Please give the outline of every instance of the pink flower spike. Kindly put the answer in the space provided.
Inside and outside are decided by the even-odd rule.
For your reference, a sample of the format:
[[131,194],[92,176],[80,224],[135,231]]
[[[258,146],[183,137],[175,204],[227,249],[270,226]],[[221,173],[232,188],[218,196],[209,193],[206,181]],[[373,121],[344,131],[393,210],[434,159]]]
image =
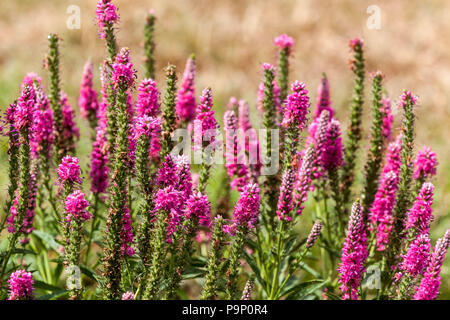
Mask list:
[[410,245],[407,254],[403,256],[403,261],[400,267],[403,271],[408,273],[415,278],[418,275],[423,273],[427,265],[427,263],[431,246],[429,237],[427,233],[419,235]]
[[368,256],[366,232],[365,233],[364,222],[362,207],[358,199],[353,205],[348,225],[348,229],[342,252],[341,262],[338,269],[339,275],[339,282],[341,285],[340,289],[343,293],[342,300],[357,300],[359,296],[358,291],[365,269],[364,265]]
[[407,216],[406,229],[408,230],[414,228],[416,232],[421,233],[428,233],[431,223],[433,219],[432,208],[434,191],[434,187],[432,183],[424,183],[421,188],[411,209],[408,211]]
[[293,47],[295,43],[294,39],[286,34],[281,34],[274,39],[274,44],[280,48],[281,49],[285,49],[286,47],[289,51]]
[[78,158],[69,156],[65,156],[62,160],[62,162],[58,167],[57,172],[60,183],[63,183],[67,181],[79,183],[82,183],[80,176],[81,171]]
[[432,151],[430,147],[425,146],[422,150],[418,152],[416,159],[414,163],[414,179],[418,179],[420,177],[427,179],[432,177],[436,175],[438,162],[437,161],[436,153]]
[[78,102],[81,112],[81,116],[86,119],[93,115],[96,116],[97,111],[99,106],[98,103],[98,96],[96,91],[93,85],[93,65],[89,60],[84,67],[80,89],[80,94]]
[[283,119],[281,125],[286,128],[292,125],[301,130],[305,127],[307,120],[307,116],[309,112],[309,108],[310,104],[308,95],[308,91],[304,83],[297,81],[295,81],[291,86],[292,93],[287,97],[285,104],[283,115]]
[[29,300],[33,299],[33,285],[34,281],[31,272],[27,272],[24,270],[17,270],[10,275],[8,282],[10,286],[10,290],[8,300]]
[[138,88],[137,103],[136,102],[137,112],[137,116],[142,116],[146,115],[152,117],[156,117],[159,113],[159,108],[160,108],[158,100],[159,100],[159,92],[156,85],[155,81],[151,79],[144,79],[140,84]]
[[391,111],[391,100],[388,98],[383,98],[382,101],[382,109],[381,107],[383,125],[382,130],[382,134],[386,139],[390,139],[391,137],[392,129],[394,118]]
[[76,190],[76,191],[67,196],[65,203],[66,217],[66,223],[69,224],[74,220],[82,222],[89,220],[92,216],[86,209],[91,205],[86,199],[84,194],[80,190]]
[[354,38],[349,41],[349,47],[353,50],[355,50],[356,46],[361,46],[362,48],[363,44],[363,40],[359,38]]
[[178,116],[180,120],[184,122],[188,122],[192,121],[195,117],[196,107],[195,88],[194,84],[195,80],[196,69],[195,60],[191,57],[187,60],[180,89],[178,91],[177,98],[176,111]]
[[443,238],[438,239],[425,272],[425,274],[415,295],[413,300],[435,300],[438,296],[441,283],[441,278],[440,274],[447,250],[450,245],[450,229],[446,231],[446,232]]
[[331,105],[329,83],[327,78],[325,74],[323,74],[320,85],[318,86],[316,102],[314,118],[318,118],[323,110],[328,110],[329,113],[331,118],[334,116],[334,110]]
[[107,26],[111,26],[119,20],[119,17],[115,5],[111,3],[111,0],[100,0],[97,4],[96,8],[97,24],[99,28],[99,34],[102,39],[106,38],[106,34],[105,29]]

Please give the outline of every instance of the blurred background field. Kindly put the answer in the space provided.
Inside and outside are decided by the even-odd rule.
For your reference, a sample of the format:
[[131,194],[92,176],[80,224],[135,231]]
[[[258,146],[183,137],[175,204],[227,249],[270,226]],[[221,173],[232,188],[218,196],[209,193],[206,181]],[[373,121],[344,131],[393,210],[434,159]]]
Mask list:
[[[409,0],[393,1],[349,1],[279,0],[275,1],[225,0],[216,1],[208,0],[115,0],[120,16],[120,28],[117,32],[119,46],[128,46],[142,80],[143,63],[142,42],[143,26],[148,9],[154,8],[157,16],[156,37],[157,82],[163,90],[163,70],[168,62],[176,65],[180,78],[187,58],[191,52],[196,54],[198,64],[197,95],[206,86],[212,87],[216,111],[220,118],[230,96],[247,99],[253,109],[252,119],[257,123],[259,115],[254,108],[258,84],[262,76],[260,65],[264,62],[276,62],[276,53],[272,38],[284,32],[295,38],[294,55],[291,62],[291,80],[305,81],[314,101],[321,73],[326,72],[330,82],[333,105],[337,110],[337,116],[346,128],[352,87],[352,75],[348,68],[348,39],[357,36],[364,38],[368,72],[380,69],[386,76],[385,85],[387,94],[396,102],[403,89],[408,89],[419,97],[416,147],[430,146],[437,152],[439,162],[438,175],[433,182],[436,186],[435,221],[432,228],[434,240],[450,227],[450,182],[448,178],[450,174],[450,107],[450,2]],[[96,0],[1,0],[0,5],[0,103],[2,112],[18,95],[20,82],[27,72],[34,71],[46,79],[48,75],[41,65],[47,49],[47,34],[57,32],[63,40],[61,46],[61,64],[62,87],[69,95],[69,101],[77,111],[78,88],[84,63],[90,58],[97,67],[105,56],[104,42],[98,38],[94,22]],[[86,169],[90,154],[89,129],[85,121],[77,119],[83,139],[79,142],[79,155]],[[377,30],[367,28],[367,7],[377,5],[381,11],[381,28]],[[69,16],[66,9],[72,5],[79,6],[81,15],[81,29],[69,29],[66,24]],[[2,145],[0,176],[1,199],[7,188],[6,140]],[[440,298],[450,299],[450,257],[442,272],[444,280]],[[369,134],[370,82],[366,80],[365,135]],[[396,120],[396,129],[400,126],[399,113]],[[96,68],[97,86],[99,82]]]

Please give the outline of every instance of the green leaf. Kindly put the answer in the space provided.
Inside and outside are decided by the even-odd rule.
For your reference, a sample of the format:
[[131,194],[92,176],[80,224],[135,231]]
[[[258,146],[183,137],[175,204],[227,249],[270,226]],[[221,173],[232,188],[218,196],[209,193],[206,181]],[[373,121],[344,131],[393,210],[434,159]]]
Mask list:
[[309,281],[305,282],[304,282],[296,286],[292,289],[291,288],[291,292],[286,298],[286,300],[292,300],[297,299],[301,300],[304,299],[315,291],[323,287],[328,281],[321,280],[317,279]]
[[35,288],[44,290],[53,291],[59,291],[63,290],[62,288],[49,284],[39,280],[35,280],[34,285]]
[[92,269],[84,265],[79,265],[81,272],[87,276],[95,281],[99,282],[98,277]]
[[312,275],[317,278],[322,278],[321,274],[315,270],[307,264],[306,263],[302,261],[301,263],[300,261],[299,267],[304,270],[308,272]]
[[69,291],[67,290],[59,290],[61,291],[57,291],[50,294],[45,295],[38,297],[37,296],[37,300],[52,300],[60,297],[64,295]]
[[261,276],[260,271],[254,259],[249,255],[247,251],[244,250],[243,254],[245,259],[251,268],[255,275],[258,281],[261,285],[265,292],[267,293],[267,285],[263,278]]
[[207,272],[203,269],[202,269],[194,267],[190,266],[192,267],[188,267],[182,277],[184,280],[198,278],[204,276],[204,274]]
[[45,232],[38,230],[34,230],[33,233],[33,235],[35,235],[42,240],[42,241],[48,249],[51,249],[59,253],[59,248],[60,250],[61,245],[57,243],[57,242],[53,236]]

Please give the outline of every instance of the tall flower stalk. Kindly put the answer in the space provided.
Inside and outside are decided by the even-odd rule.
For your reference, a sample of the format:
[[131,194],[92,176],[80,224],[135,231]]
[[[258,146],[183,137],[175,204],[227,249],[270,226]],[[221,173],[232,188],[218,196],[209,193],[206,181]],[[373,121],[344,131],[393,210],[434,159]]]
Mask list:
[[155,43],[154,39],[155,25],[156,17],[153,9],[150,9],[147,14],[144,29],[144,44],[145,66],[145,77],[148,78],[155,79]]
[[393,267],[397,264],[399,256],[402,241],[404,221],[407,210],[411,203],[411,185],[413,173],[413,158],[414,136],[414,124],[415,120],[414,109],[417,99],[412,93],[405,91],[402,95],[400,105],[404,112],[404,117],[402,131],[401,156],[401,163],[399,175],[399,181],[395,207],[393,213],[393,230],[391,234],[390,247],[388,252],[389,256],[388,262],[389,266]]
[[281,101],[284,101],[286,98],[288,93],[289,73],[289,58],[291,54],[292,48],[295,43],[293,39],[286,34],[282,34],[274,39],[275,45],[279,47],[278,60],[279,77],[280,97]]
[[128,166],[129,136],[129,125],[127,105],[128,94],[128,90],[133,86],[135,78],[135,71],[129,57],[129,48],[123,48],[112,65],[113,71],[111,80],[117,91],[117,123],[118,127],[116,139],[116,147],[113,165],[111,193],[106,226],[106,247],[104,251],[104,275],[105,281],[104,294],[107,299],[120,299],[120,287],[122,271],[123,253],[122,246],[123,244],[121,235],[124,224],[124,218],[128,209],[127,205],[128,201],[127,193],[128,189],[128,177],[129,171]]
[[[378,178],[382,160],[384,140],[383,136],[382,89],[382,83],[383,77],[382,73],[378,71],[371,76],[373,76],[372,83],[372,122],[370,147],[365,167],[365,174],[363,200],[363,208],[366,213],[374,199],[378,184]],[[365,214],[365,220],[367,220],[367,214]]]
[[174,65],[169,65],[166,70],[166,90],[164,98],[162,113],[162,119],[163,117],[162,126],[161,150],[160,157],[163,159],[171,151],[174,144],[171,138],[171,133],[175,130],[176,126],[176,84],[177,80],[176,69]]
[[363,52],[363,40],[356,38],[350,41],[349,45],[354,56],[351,62],[351,68],[354,74],[354,84],[350,118],[350,126],[348,132],[347,140],[345,144],[344,164],[341,177],[342,191],[342,201],[345,206],[349,202],[351,194],[351,188],[355,179],[356,153],[359,147],[362,136],[362,131],[361,127],[363,107],[364,82],[365,74],[365,66]]
[[97,3],[96,12],[96,20],[99,30],[99,34],[100,38],[105,39],[110,61],[113,62],[117,54],[117,46],[114,31],[114,24],[118,22],[119,18],[117,13],[117,9],[111,0],[101,0]]
[[187,60],[184,72],[180,89],[178,90],[177,97],[176,111],[178,116],[178,118],[182,125],[186,125],[190,123],[195,117],[196,109],[195,86],[196,65],[195,56],[193,53]]

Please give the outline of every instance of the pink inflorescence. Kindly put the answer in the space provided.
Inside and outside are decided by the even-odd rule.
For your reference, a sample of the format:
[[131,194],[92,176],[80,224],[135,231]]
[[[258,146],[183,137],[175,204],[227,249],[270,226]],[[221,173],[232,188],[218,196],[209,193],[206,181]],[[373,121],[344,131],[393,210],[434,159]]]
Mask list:
[[215,140],[219,126],[216,120],[214,110],[212,110],[213,103],[212,102],[212,93],[210,87],[203,90],[201,97],[200,105],[197,106],[197,112],[195,122],[196,122],[195,127],[199,127],[199,133],[194,134],[194,142],[197,149],[202,145],[202,141],[211,141],[212,147],[216,146]]
[[130,60],[130,52],[128,48],[122,48],[117,56],[115,61],[112,65],[113,71],[111,77],[112,84],[117,88],[122,87],[129,88],[133,86],[136,76],[136,72],[133,67],[133,65]]
[[436,175],[438,162],[437,161],[436,153],[432,151],[430,147],[425,146],[422,150],[418,152],[417,157],[414,163],[414,178],[417,179],[422,176],[425,179],[430,178]]
[[190,219],[195,216],[198,220],[200,225],[205,226],[210,226],[211,210],[211,206],[207,196],[199,192],[193,194],[187,199],[185,211],[185,218]]
[[316,102],[314,118],[318,118],[323,110],[328,110],[329,113],[331,118],[334,116],[334,110],[331,105],[329,83],[327,78],[326,75],[323,75],[320,85],[318,87],[317,98]]
[[359,38],[354,38],[349,41],[349,47],[353,50],[355,50],[356,46],[363,46],[363,40]]
[[105,29],[109,24],[110,26],[119,20],[119,17],[115,5],[111,3],[111,0],[100,0],[97,4],[96,12],[97,20],[97,24],[99,28],[99,34],[102,39],[106,38],[106,34]]
[[300,168],[298,172],[298,176],[294,186],[294,194],[295,206],[297,209],[297,214],[300,215],[302,214],[304,208],[304,204],[307,200],[308,192],[311,187],[314,164],[316,155],[314,147],[310,146],[306,151],[302,160]]
[[282,220],[291,221],[292,218],[290,214],[293,209],[293,189],[296,177],[295,173],[293,169],[288,169],[283,173],[278,201],[278,205],[276,213],[279,219]]
[[123,292],[122,299],[123,300],[133,300],[135,299],[135,295],[132,292],[128,291],[124,293]]
[[224,226],[224,231],[229,233],[234,234],[237,228],[251,229],[255,228],[258,218],[260,210],[260,190],[257,184],[250,183],[244,187],[241,193],[238,201],[234,208],[233,219],[233,224],[230,226]]
[[239,190],[249,182],[249,171],[245,161],[245,155],[242,147],[242,143],[239,143],[238,139],[237,122],[236,113],[232,110],[225,111],[224,118],[225,142],[226,142],[225,157],[226,161],[225,165],[228,175],[231,180],[230,186]]
[[416,293],[414,297],[415,300],[434,300],[438,295],[441,282],[441,277],[440,275],[443,262],[448,248],[450,244],[450,230],[447,230],[443,238],[439,239],[436,244],[425,272],[424,276]]
[[280,48],[280,49],[284,49],[286,48],[290,51],[292,47],[295,43],[294,39],[286,34],[281,34],[274,39],[274,44]]
[[291,89],[292,93],[287,97],[285,104],[283,115],[283,119],[281,125],[286,128],[292,125],[299,130],[303,130],[306,124],[309,111],[310,102],[309,101],[308,92],[304,83],[296,81],[292,84]]
[[341,285],[340,289],[343,293],[342,300],[355,300],[359,298],[358,289],[362,280],[363,273],[365,272],[365,267],[364,265],[368,255],[367,246],[367,241],[361,204],[358,201],[353,204],[348,226],[347,234],[342,252],[342,256],[340,265],[338,269],[339,275],[339,281]]
[[10,275],[8,282],[10,286],[10,290],[8,300],[28,300],[33,299],[33,286],[34,282],[33,277],[31,272],[27,272],[24,270],[17,270]]
[[378,251],[384,251],[387,247],[392,229],[393,219],[392,213],[394,208],[397,188],[398,188],[398,175],[393,171],[388,171],[387,173],[383,173],[374,201],[370,210],[371,230],[376,230],[376,245]]
[[30,143],[32,156],[33,158],[37,158],[39,153],[43,150],[43,146],[46,145],[47,149],[47,156],[50,156],[50,148],[54,141],[53,126],[53,112],[50,107],[49,101],[42,88],[38,87],[36,90],[36,106],[35,111],[33,117],[33,125],[32,130],[33,132]]
[[75,122],[75,112],[71,106],[68,102],[67,94],[61,91],[60,96],[61,101],[60,101],[62,109],[63,125],[63,138],[69,141],[73,138],[79,139],[80,134]]
[[329,123],[330,119],[328,111],[324,109],[318,119],[316,119],[317,125],[313,142],[316,152],[316,157],[314,162],[313,175],[316,180],[324,174],[325,165],[325,160],[329,161],[332,159],[327,159],[328,155],[327,154],[328,150],[326,149],[331,146],[333,146],[329,143],[328,139]]
[[33,72],[29,72],[24,78],[22,81],[21,86],[21,90],[23,90],[26,85],[31,86],[35,86],[35,82],[37,82],[40,86],[42,83],[42,78],[37,75],[37,74]]
[[69,224],[73,221],[82,222],[88,220],[93,216],[86,209],[91,205],[85,197],[85,194],[79,190],[77,190],[72,193],[68,195],[65,202],[66,218],[66,223]]
[[399,107],[403,109],[408,102],[409,100],[414,106],[417,102],[418,98],[409,91],[404,91],[400,97],[400,100]]
[[78,102],[81,112],[81,116],[87,119],[92,114],[96,115],[99,106],[98,101],[98,96],[97,92],[93,86],[93,64],[89,61],[85,64],[82,77],[80,89],[80,94]]
[[91,155],[91,169],[90,173],[91,183],[91,191],[94,193],[101,193],[105,192],[108,185],[108,175],[109,171],[108,162],[108,155],[106,149],[107,138],[106,134],[107,134],[105,126],[99,125],[97,128],[97,132],[96,139],[93,144],[93,147]]
[[121,250],[122,254],[125,254],[129,256],[133,256],[135,254],[135,250],[132,246],[134,240],[134,236],[132,228],[131,216],[130,215],[128,206],[126,206],[126,209],[123,215],[122,220],[122,228],[120,236],[122,242],[121,246]]
[[414,277],[420,274],[422,274],[426,267],[431,247],[430,241],[429,237],[427,233],[423,233],[418,236],[410,245],[408,249],[407,254],[403,256],[403,260],[400,269]]
[[408,211],[407,216],[406,229],[410,229],[414,228],[417,232],[422,233],[426,233],[429,231],[430,225],[433,219],[433,215],[432,214],[433,210],[432,208],[434,191],[434,187],[432,183],[424,183],[421,188],[411,209]]
[[14,112],[14,116],[15,130],[19,131],[25,128],[30,128],[33,122],[33,115],[35,110],[36,96],[35,90],[33,86],[26,85],[22,90],[21,94],[18,100],[17,105]]
[[398,176],[401,164],[401,154],[402,140],[402,136],[398,135],[395,141],[391,142],[388,146],[386,154],[386,158],[384,166],[382,172],[383,174],[388,172],[390,171],[394,171]]
[[343,150],[341,134],[341,129],[339,121],[335,119],[332,119],[328,126],[326,144],[325,151],[322,155],[322,165],[326,170],[339,167],[343,164]]
[[382,129],[382,135],[383,135],[385,139],[390,139],[391,137],[393,122],[394,118],[391,111],[391,100],[388,98],[383,98],[382,101],[381,114],[382,112],[382,123],[383,121]]
[[248,162],[247,160],[250,176],[255,182],[259,176],[262,165],[259,155],[259,142],[258,135],[256,131],[252,126],[249,116],[250,112],[248,104],[245,100],[240,100],[237,102],[238,108],[238,122],[240,133],[242,134],[238,139],[238,143],[245,152]]
[[67,181],[68,181],[72,183],[80,183],[82,182],[80,177],[81,171],[78,158],[69,156],[65,156],[62,160],[62,163],[58,166],[57,170],[58,178],[61,184]]
[[141,116],[140,116],[135,119],[134,130],[135,137],[136,139],[140,137],[142,135],[149,137],[157,136],[159,133],[161,129],[161,123],[160,119],[153,117],[145,115]]
[[190,57],[187,61],[183,76],[181,87],[178,91],[177,98],[176,111],[178,116],[181,121],[186,122],[192,121],[195,117],[196,108],[195,87],[194,88],[195,75],[196,71],[195,60]]
[[146,115],[147,116],[154,117],[158,115],[159,111],[159,92],[156,85],[155,81],[151,79],[144,79],[138,87],[138,92],[136,106],[137,116],[142,116]]

